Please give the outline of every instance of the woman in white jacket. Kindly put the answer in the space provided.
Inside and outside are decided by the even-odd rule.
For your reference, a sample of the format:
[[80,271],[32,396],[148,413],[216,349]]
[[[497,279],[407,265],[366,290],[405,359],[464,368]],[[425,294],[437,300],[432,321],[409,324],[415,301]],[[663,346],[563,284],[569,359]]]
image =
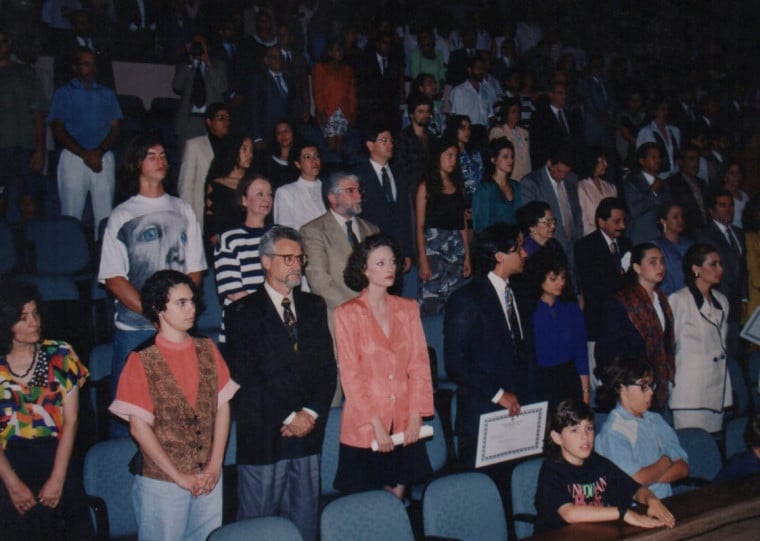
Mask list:
[[722,430],[723,410],[732,404],[732,390],[727,368],[726,340],[728,311],[728,299],[714,287],[721,282],[723,271],[719,255],[714,247],[708,244],[698,243],[689,248],[683,258],[683,270],[687,286],[672,294],[668,299],[674,318],[675,342],[675,384],[670,396],[669,404],[672,410],[675,428],[698,427],[712,433]]

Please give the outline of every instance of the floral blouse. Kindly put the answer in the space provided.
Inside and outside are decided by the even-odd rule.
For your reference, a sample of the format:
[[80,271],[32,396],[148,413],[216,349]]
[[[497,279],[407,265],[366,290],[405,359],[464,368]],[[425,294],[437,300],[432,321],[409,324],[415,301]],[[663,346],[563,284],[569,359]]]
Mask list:
[[63,403],[68,393],[76,386],[81,386],[89,374],[69,344],[60,341],[44,340],[39,345],[37,362],[32,379],[27,383],[19,383],[12,377],[6,358],[0,358],[0,448],[5,449],[9,439],[22,438],[28,439],[50,437],[60,438],[63,424]]

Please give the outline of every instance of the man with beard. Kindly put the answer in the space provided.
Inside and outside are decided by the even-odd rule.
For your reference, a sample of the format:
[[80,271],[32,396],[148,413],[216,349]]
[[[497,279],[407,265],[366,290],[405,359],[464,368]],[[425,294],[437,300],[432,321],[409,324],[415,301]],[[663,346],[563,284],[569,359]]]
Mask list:
[[332,328],[332,313],[337,306],[355,297],[357,293],[344,284],[343,274],[348,258],[356,245],[367,237],[380,231],[377,226],[359,217],[362,212],[362,189],[357,176],[343,171],[339,171],[332,174],[329,179],[322,187],[329,209],[326,213],[302,226],[300,230],[303,237],[304,250],[309,260],[309,264],[305,272],[312,292],[323,297],[327,304],[330,328]]
[[411,123],[406,128],[402,129],[394,140],[395,147],[394,164],[403,178],[407,180],[414,187],[421,179],[428,160],[432,135],[428,129],[431,120],[433,108],[433,101],[425,95],[415,92],[407,98],[407,109]]
[[450,97],[452,114],[468,116],[471,121],[474,141],[484,141],[489,120],[494,116],[491,93],[487,85],[483,81],[485,73],[484,63],[481,57],[477,56],[471,59],[467,69],[468,79],[453,89]]
[[262,236],[259,248],[266,283],[255,292],[231,304],[226,313],[225,326],[227,330],[228,360],[232,376],[243,388],[233,403],[237,424],[238,520],[263,516],[285,516],[297,526],[304,540],[315,541],[317,536],[320,471],[319,458],[326,420],[336,384],[336,363],[328,327],[325,301],[318,296],[300,291],[301,275],[306,262],[301,235],[291,227],[275,226]]

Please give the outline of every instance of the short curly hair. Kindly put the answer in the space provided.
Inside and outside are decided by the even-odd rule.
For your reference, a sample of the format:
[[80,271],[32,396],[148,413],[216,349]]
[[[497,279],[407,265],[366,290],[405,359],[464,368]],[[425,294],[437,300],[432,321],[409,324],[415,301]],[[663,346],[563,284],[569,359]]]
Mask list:
[[396,275],[394,279],[394,286],[400,282],[403,266],[401,253],[397,243],[390,237],[381,233],[369,236],[357,245],[349,257],[343,274],[345,284],[351,289],[355,291],[361,291],[370,284],[365,274],[369,254],[376,249],[382,247],[388,247],[392,250],[397,262],[396,271]]
[[185,284],[191,289],[196,306],[196,314],[199,314],[203,309],[201,302],[201,298],[193,281],[185,274],[176,270],[161,270],[156,272],[147,279],[141,289],[140,294],[143,315],[154,324],[158,324],[159,320],[159,313],[166,310],[169,292],[174,287],[178,285]]
[[14,335],[12,329],[15,324],[19,322],[24,305],[33,301],[40,307],[40,299],[38,291],[33,285],[23,282],[15,280],[5,280],[0,285],[0,356],[5,356],[10,352]]

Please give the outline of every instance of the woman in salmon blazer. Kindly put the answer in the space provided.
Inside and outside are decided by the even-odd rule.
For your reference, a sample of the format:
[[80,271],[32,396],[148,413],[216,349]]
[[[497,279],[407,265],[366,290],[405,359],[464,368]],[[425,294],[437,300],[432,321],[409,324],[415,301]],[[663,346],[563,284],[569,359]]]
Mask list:
[[[378,234],[368,237],[355,248],[348,261],[344,274],[346,285],[361,294],[337,308],[334,316],[340,378],[345,396],[341,425],[339,463],[334,485],[339,491],[352,492],[384,488],[402,499],[406,485],[425,478],[431,471],[424,442],[418,441],[422,418],[434,414],[433,395],[429,359],[417,303],[413,300],[392,295],[387,292],[401,276],[400,252],[390,237]],[[390,435],[403,433],[403,443],[395,447]],[[377,441],[377,451],[372,450],[372,442]]]

